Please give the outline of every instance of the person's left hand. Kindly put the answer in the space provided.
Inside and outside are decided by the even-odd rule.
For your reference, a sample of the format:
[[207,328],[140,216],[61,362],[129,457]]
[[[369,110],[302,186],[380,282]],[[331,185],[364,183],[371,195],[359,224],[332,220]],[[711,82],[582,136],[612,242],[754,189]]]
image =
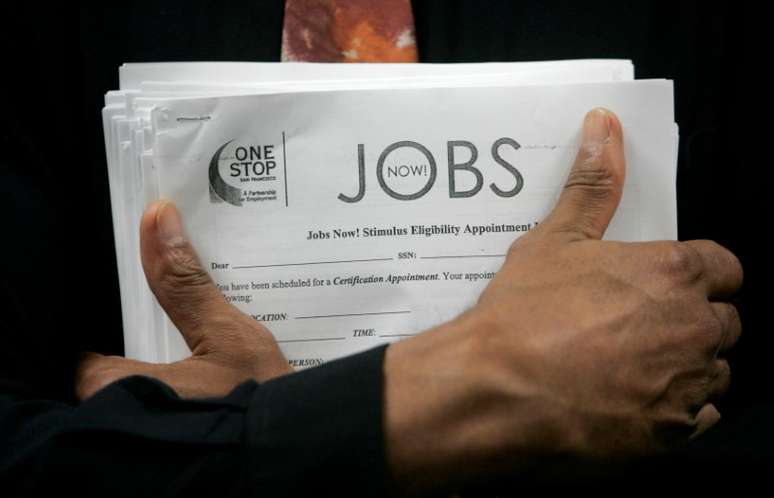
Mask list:
[[117,356],[105,356],[95,353],[84,353],[77,370],[75,391],[78,399],[85,399],[112,382],[131,375],[143,375],[156,378],[169,385],[182,397],[213,397],[225,395],[241,382],[251,379],[260,382],[292,371],[271,332],[264,326],[225,301],[223,296],[202,266],[196,253],[184,233],[179,213],[173,203],[162,199],[148,206],[141,220],[140,233],[142,262],[148,283],[159,302],[183,336],[192,353],[189,358],[170,364],[155,364],[132,360]]

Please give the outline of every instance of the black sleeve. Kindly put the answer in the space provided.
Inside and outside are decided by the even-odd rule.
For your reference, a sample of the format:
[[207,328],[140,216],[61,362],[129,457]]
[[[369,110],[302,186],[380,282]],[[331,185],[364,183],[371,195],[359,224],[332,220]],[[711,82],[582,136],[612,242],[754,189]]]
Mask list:
[[37,496],[49,492],[109,496],[211,496],[219,498],[234,496],[298,496],[331,492],[335,496],[382,496],[387,478],[383,437],[383,359],[386,345],[260,384],[251,381],[241,384],[225,398],[204,400],[181,400],[167,385],[147,377],[135,376],[113,383],[80,405],[72,406],[51,401],[25,399],[0,393],[0,483],[4,496]]

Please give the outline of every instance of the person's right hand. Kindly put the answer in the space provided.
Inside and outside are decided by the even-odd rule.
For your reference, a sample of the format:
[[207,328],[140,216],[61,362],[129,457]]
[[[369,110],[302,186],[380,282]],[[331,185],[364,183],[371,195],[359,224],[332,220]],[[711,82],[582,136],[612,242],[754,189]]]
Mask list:
[[483,468],[502,469],[536,455],[616,456],[662,449],[701,432],[720,419],[712,402],[729,387],[729,364],[720,356],[737,341],[742,327],[735,307],[725,301],[741,287],[742,269],[735,255],[712,241],[624,243],[600,240],[616,209],[622,194],[625,166],[621,125],[612,113],[598,108],[585,116],[582,145],[557,205],[544,222],[511,245],[504,265],[484,291],[477,305],[454,321],[389,347],[385,361],[387,448],[393,472],[406,489],[464,477]]

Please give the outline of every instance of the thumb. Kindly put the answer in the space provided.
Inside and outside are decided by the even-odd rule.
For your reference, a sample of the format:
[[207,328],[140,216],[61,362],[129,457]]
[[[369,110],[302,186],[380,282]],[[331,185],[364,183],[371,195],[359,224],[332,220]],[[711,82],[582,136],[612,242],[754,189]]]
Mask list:
[[146,208],[141,221],[140,234],[142,263],[149,286],[159,302],[184,337],[192,352],[200,342],[205,329],[207,317],[229,317],[236,310],[226,302],[205,270],[184,231],[180,215],[174,204],[168,200],[161,200],[151,204]]
[[625,175],[625,160],[623,146],[623,134],[621,124],[613,112],[602,108],[596,108],[586,114],[583,124],[582,142],[573,166],[556,206],[541,226],[545,230],[554,233],[569,236],[570,240],[601,239],[620,202]]

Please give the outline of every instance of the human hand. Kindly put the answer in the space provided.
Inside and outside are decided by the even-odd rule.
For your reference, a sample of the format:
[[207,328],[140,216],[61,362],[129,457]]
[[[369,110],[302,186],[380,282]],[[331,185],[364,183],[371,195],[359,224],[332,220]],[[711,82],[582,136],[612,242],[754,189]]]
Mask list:
[[148,206],[141,220],[140,233],[142,263],[149,286],[162,306],[183,336],[192,353],[189,358],[170,364],[152,364],[116,356],[105,356],[94,353],[84,353],[76,374],[76,394],[79,399],[85,399],[112,382],[131,375],[144,375],[156,378],[166,383],[182,397],[213,397],[227,394],[238,384],[250,378],[260,382],[292,371],[270,331],[226,301],[203,268],[195,251],[185,236],[178,210],[171,201],[161,200]]
[[735,255],[711,241],[625,243],[600,240],[616,209],[622,194],[625,169],[622,128],[616,116],[599,108],[585,116],[582,145],[558,203],[543,223],[514,242],[501,269],[483,292],[476,306],[454,321],[389,347],[385,361],[387,440],[388,454],[397,479],[419,487],[431,478],[441,483],[471,475],[472,470],[503,470],[536,455],[616,456],[662,449],[704,431],[720,419],[713,401],[729,387],[729,365],[721,355],[737,341],[742,327],[735,307],[725,301],[741,287],[742,269]]

